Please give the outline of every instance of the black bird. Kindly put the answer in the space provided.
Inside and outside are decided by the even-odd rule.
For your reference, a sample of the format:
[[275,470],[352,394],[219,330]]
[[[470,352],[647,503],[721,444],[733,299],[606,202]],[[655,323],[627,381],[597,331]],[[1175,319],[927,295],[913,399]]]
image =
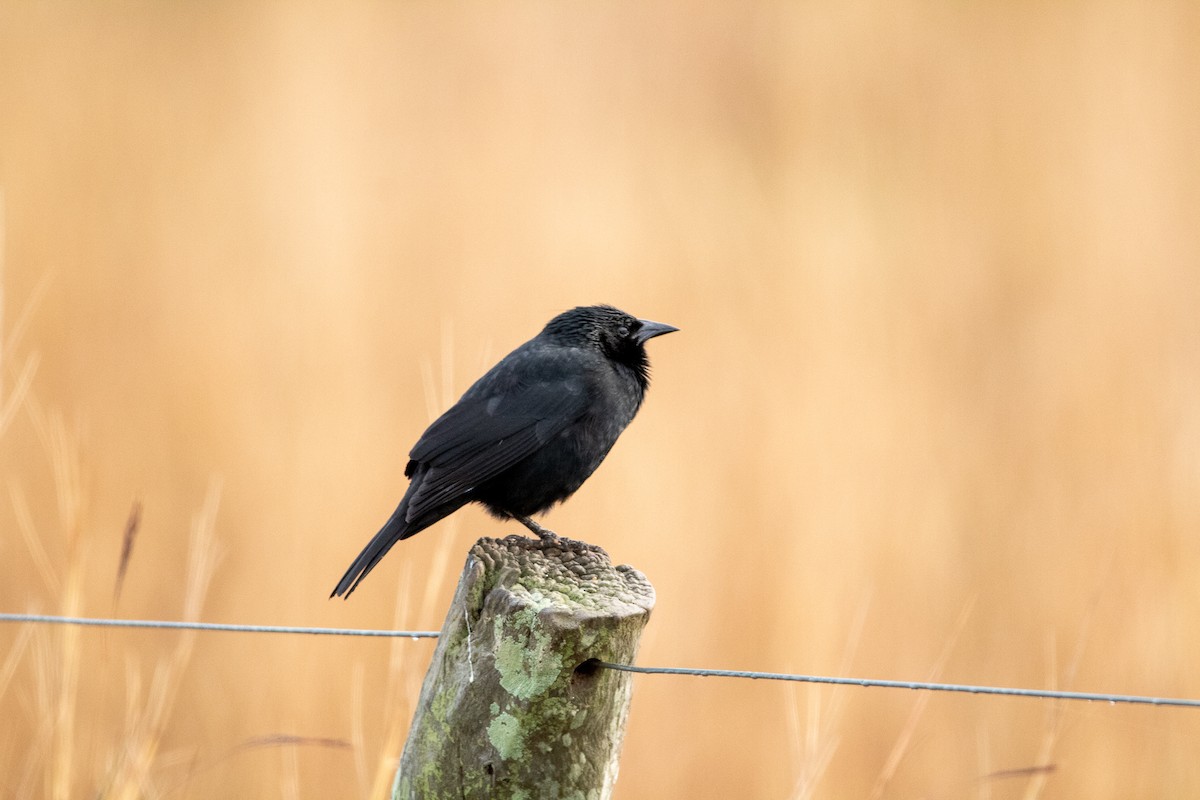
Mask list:
[[506,356],[466,391],[459,401],[429,426],[410,452],[405,474],[411,482],[396,510],[350,566],[330,596],[348,596],[395,543],[425,529],[470,502],[479,502],[498,519],[516,518],[543,539],[556,535],[529,519],[571,496],[599,465],[639,409],[649,382],[649,364],[643,345],[651,338],[678,330],[673,326],[639,319],[608,305],[577,307],[553,318],[538,335]]

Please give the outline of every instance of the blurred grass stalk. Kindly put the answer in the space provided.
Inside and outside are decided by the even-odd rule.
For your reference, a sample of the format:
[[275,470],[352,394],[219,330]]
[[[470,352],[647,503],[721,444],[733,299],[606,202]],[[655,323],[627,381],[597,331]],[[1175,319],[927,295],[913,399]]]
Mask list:
[[[132,661],[127,669],[129,691],[127,695],[126,731],[113,781],[112,797],[122,800],[143,797],[144,787],[150,783],[168,721],[177,699],[182,675],[191,657],[198,632],[191,629],[180,634],[171,657],[161,662],[156,669],[144,703],[139,710],[141,675]],[[214,532],[216,515],[220,500],[220,481],[214,479],[210,485],[205,501],[192,520],[183,612],[183,620],[199,621],[202,605],[219,559],[220,549]]]

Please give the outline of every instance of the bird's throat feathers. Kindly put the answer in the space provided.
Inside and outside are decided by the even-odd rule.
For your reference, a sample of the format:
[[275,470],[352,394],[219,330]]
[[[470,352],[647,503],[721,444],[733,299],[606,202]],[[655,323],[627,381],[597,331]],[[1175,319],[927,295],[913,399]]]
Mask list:
[[644,395],[648,387],[650,378],[650,371],[648,358],[643,346],[639,346],[634,353],[630,354],[629,357],[621,362],[628,366],[632,371],[639,387]]

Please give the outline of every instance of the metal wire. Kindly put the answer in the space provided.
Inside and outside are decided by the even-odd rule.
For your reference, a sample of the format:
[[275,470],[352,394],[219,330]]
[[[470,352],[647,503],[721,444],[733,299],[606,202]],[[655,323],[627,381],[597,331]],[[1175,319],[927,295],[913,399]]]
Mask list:
[[596,664],[605,668],[634,673],[736,678],[762,680],[771,680],[870,687],[893,688],[978,694],[1028,697],[1065,700],[1182,707],[1200,707],[1200,700],[1095,693],[995,687],[971,685],[837,677],[746,671],[681,668],[643,667],[610,663],[601,661]]
[[[881,688],[890,688],[1064,700],[1173,707],[1200,708],[1200,700],[1129,695],[1012,688],[957,684],[821,676],[797,674],[711,669],[636,666],[596,661],[595,666],[631,673],[799,682]],[[0,613],[0,622],[59,624],[110,627],[263,633],[352,636],[420,639],[439,637],[438,631],[402,631],[234,624],[172,621],[130,620],[57,616],[51,615]]]
[[128,620],[55,616],[51,615],[0,613],[0,622],[22,622],[112,627],[195,630],[237,632],[380,637],[405,638],[438,638],[439,631],[404,631],[282,626],[146,620]]

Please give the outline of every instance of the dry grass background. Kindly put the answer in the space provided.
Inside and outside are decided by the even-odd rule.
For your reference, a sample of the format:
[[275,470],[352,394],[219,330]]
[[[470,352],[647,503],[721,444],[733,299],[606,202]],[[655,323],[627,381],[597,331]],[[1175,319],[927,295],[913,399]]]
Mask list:
[[[1200,12],[1194,3],[861,3],[365,4],[6,4],[0,8],[0,180],[5,210],[0,396],[0,608],[347,627],[436,627],[473,538],[510,531],[473,509],[396,549],[348,604],[325,599],[336,578],[401,495],[404,453],[424,424],[488,365],[564,307],[603,300],[684,330],[651,346],[656,380],[642,414],[589,484],[547,522],[644,570],[660,593],[640,663],[782,670],[1200,697],[1200,48]],[[0,782],[18,797],[343,797],[378,795],[402,740],[432,644],[260,636],[24,628],[0,627]],[[1200,792],[1200,714],[1172,710],[639,676],[617,797],[1181,797]],[[133,501],[144,507],[121,593],[114,590],[123,532]]]

